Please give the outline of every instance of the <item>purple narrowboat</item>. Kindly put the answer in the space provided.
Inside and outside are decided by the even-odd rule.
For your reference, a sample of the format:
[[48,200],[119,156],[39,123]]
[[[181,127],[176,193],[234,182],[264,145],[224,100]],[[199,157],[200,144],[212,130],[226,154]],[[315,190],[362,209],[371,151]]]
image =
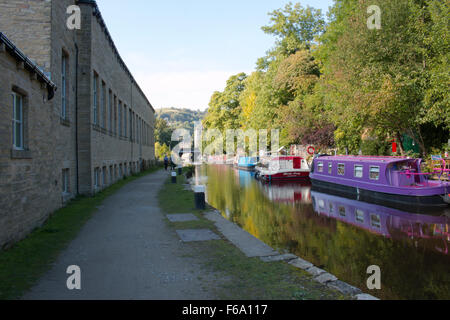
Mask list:
[[319,155],[314,158],[310,176],[313,186],[335,190],[356,196],[360,200],[374,199],[387,203],[426,206],[447,206],[450,202],[450,183],[438,180],[428,180],[428,174],[420,172],[422,159],[415,159],[400,157],[356,156],[337,156]]

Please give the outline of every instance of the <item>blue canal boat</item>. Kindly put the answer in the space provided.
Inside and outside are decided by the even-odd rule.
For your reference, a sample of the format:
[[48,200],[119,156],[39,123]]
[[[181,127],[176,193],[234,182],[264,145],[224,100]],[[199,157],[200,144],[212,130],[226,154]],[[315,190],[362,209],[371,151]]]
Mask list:
[[238,163],[237,166],[239,169],[248,170],[254,170],[259,161],[258,157],[239,157]]

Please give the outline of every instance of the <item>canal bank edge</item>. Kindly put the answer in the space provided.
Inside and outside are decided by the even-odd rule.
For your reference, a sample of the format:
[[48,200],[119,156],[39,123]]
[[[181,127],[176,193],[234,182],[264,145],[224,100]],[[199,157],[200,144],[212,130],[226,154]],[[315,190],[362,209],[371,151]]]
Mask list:
[[207,204],[215,210],[203,213],[204,217],[214,223],[218,230],[224,237],[238,248],[248,257],[258,257],[264,262],[271,262],[284,261],[295,267],[303,270],[312,275],[313,279],[325,286],[338,291],[343,294],[351,296],[356,300],[381,300],[371,295],[364,293],[359,289],[343,281],[339,280],[336,276],[329,273],[324,270],[317,267],[313,264],[295,255],[289,253],[281,254],[234,223],[223,217],[220,211],[207,202]]

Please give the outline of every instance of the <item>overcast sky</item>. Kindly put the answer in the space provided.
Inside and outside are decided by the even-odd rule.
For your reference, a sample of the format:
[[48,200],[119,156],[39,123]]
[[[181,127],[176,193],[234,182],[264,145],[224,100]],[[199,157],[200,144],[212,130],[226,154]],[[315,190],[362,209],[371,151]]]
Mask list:
[[[172,107],[206,110],[213,91],[223,90],[226,80],[232,75],[241,72],[251,73],[255,67],[256,60],[274,45],[274,37],[264,34],[260,27],[269,24],[269,12],[283,7],[290,1],[280,0],[183,0],[166,1],[155,0],[96,0],[99,6],[108,28],[124,61],[155,108]],[[326,13],[333,0],[301,0],[303,6],[310,5]]]

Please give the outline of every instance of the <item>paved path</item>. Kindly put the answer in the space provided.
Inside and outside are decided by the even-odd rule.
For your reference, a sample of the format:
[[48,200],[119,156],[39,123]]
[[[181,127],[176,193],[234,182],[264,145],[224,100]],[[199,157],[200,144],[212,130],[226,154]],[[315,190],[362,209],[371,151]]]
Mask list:
[[[214,274],[203,274],[195,257],[186,257],[191,249],[180,241],[175,232],[166,225],[163,213],[158,206],[157,194],[169,174],[162,170],[127,184],[115,194],[107,199],[92,218],[82,229],[77,237],[59,257],[52,268],[23,299],[90,299],[178,299],[215,299],[212,293],[203,288],[214,286]],[[68,290],[66,286],[67,277],[66,270],[69,265],[78,265],[81,269],[81,290]]]

